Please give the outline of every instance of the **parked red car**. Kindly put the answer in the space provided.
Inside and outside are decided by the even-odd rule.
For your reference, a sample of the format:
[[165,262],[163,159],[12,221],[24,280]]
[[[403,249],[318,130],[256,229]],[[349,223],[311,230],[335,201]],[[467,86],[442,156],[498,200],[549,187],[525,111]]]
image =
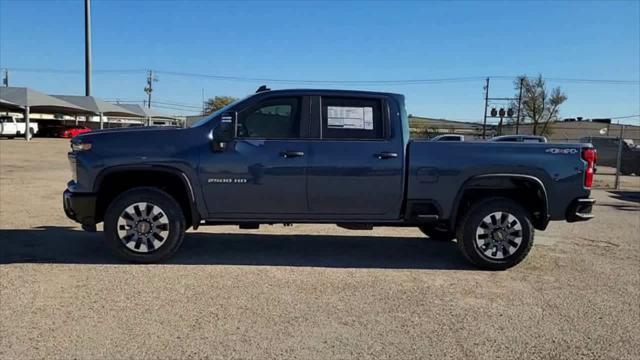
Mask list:
[[64,128],[59,132],[59,136],[65,138],[72,138],[78,135],[92,131],[91,129],[85,126],[72,126]]

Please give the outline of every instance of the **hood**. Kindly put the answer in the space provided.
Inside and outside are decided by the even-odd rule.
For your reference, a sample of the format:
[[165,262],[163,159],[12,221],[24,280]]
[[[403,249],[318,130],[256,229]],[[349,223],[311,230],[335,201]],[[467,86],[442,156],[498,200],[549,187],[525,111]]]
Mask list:
[[208,141],[208,137],[204,134],[199,137],[194,137],[193,133],[202,133],[200,131],[176,127],[142,127],[111,129],[85,133],[75,137],[71,140],[72,144],[83,143],[92,143],[91,153],[103,159],[117,157],[130,160],[132,157],[161,158],[178,153],[192,147],[196,138],[203,142]]
[[93,130],[89,133],[82,134],[76,137],[80,141],[86,140],[90,141],[96,139],[98,139],[106,135],[113,134],[130,134],[136,136],[145,136],[149,134],[156,133],[173,132],[183,130],[183,128],[175,126],[141,126],[139,127],[128,127],[114,128]]

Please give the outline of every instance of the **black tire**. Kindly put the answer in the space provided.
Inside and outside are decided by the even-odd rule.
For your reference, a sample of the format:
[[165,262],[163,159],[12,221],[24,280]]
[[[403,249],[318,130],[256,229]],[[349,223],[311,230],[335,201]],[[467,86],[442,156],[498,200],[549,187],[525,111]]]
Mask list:
[[[493,197],[481,201],[473,205],[464,215],[457,226],[456,233],[460,250],[469,261],[479,268],[487,270],[505,270],[518,264],[527,256],[533,244],[534,236],[534,230],[530,217],[530,213],[517,203],[507,198]],[[496,218],[498,213],[507,215],[505,220]],[[517,220],[514,226],[513,220]],[[516,244],[515,248],[512,244]]]
[[[164,191],[150,187],[138,187],[129,190],[117,196],[107,208],[104,218],[104,233],[107,244],[119,257],[129,262],[142,263],[151,263],[160,262],[169,258],[178,250],[184,239],[185,227],[185,220],[183,212],[177,201]],[[141,203],[151,204],[151,211],[147,206],[144,210],[139,205],[132,219],[130,214],[134,205]],[[145,233],[137,232],[139,228],[146,229]],[[126,236],[121,236],[122,232],[126,232]],[[148,224],[137,225],[144,222]],[[122,224],[127,221],[127,225]]]
[[420,226],[419,229],[424,235],[428,236],[430,240],[447,241],[451,241],[456,237],[454,232],[449,230],[435,227],[424,226]]

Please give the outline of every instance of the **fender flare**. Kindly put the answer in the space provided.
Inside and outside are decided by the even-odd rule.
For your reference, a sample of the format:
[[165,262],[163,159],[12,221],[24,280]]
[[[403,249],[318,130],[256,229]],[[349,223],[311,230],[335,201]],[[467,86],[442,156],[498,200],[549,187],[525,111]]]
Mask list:
[[186,173],[175,167],[164,165],[156,165],[152,164],[148,165],[138,164],[140,165],[118,165],[105,168],[99,172],[93,185],[93,192],[98,193],[105,177],[111,174],[130,171],[140,171],[161,172],[171,174],[179,178],[182,182],[187,192],[192,218],[192,227],[197,228],[202,218],[201,212],[199,210],[198,206],[199,202],[197,201],[196,194],[192,185],[192,181]]
[[482,174],[473,176],[464,181],[464,182],[456,195],[450,218],[450,226],[453,227],[456,222],[458,214],[460,203],[466,190],[468,190],[472,181],[480,179],[501,178],[516,178],[534,182],[538,186],[542,193],[543,207],[543,211],[541,215],[541,220],[538,227],[542,230],[544,230],[548,224],[550,218],[549,211],[549,202],[547,190],[542,180],[536,176],[524,174],[512,173],[490,173],[488,174]]

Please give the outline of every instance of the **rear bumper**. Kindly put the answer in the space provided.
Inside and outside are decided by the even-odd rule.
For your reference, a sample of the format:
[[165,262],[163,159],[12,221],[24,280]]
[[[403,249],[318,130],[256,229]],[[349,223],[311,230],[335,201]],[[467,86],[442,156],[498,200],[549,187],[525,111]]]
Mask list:
[[580,198],[573,201],[568,208],[566,214],[566,218],[567,222],[573,222],[584,221],[589,220],[595,216],[592,213],[593,206],[595,203],[595,199],[589,198]]
[[95,194],[89,193],[75,193],[66,189],[63,194],[63,206],[66,216],[70,219],[87,226],[96,226],[95,216],[96,202],[97,198]]

